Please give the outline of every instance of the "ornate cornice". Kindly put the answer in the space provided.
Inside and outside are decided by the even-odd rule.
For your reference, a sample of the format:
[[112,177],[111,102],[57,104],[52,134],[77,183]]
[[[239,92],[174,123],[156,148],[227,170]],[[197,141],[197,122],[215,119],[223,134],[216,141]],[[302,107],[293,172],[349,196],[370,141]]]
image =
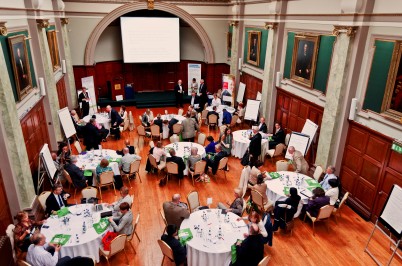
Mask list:
[[273,22],[266,22],[264,27],[266,28],[264,29],[270,29],[275,30],[277,28],[278,24],[279,23]]
[[60,18],[61,23],[62,25],[66,25],[69,24],[69,18]]
[[234,27],[238,26],[239,22],[240,21],[234,20],[232,21],[230,21],[229,25],[231,26],[235,26]]
[[0,35],[6,36],[8,33],[8,31],[6,25],[5,26],[6,22],[5,21],[1,21],[0,24]]
[[357,26],[346,26],[334,25],[334,28],[332,32],[333,35],[337,36],[341,33],[347,33],[345,34],[349,37],[353,37],[355,34],[358,28]]
[[39,28],[48,28],[49,26],[49,19],[36,19],[37,24]]

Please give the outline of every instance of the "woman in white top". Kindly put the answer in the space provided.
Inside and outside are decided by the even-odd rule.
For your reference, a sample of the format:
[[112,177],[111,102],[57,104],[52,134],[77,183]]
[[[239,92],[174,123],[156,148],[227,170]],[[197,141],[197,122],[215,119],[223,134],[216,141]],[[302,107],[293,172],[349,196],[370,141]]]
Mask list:
[[337,179],[329,179],[328,182],[331,188],[325,192],[325,196],[328,196],[330,199],[330,205],[334,205],[338,199],[339,197],[339,192],[338,183]]
[[214,92],[213,97],[211,104],[212,108],[214,106],[219,107],[217,106],[221,105],[221,101],[219,97],[218,99],[216,92],[215,94]]
[[125,121],[127,118],[127,113],[126,108],[123,104],[120,109],[120,112],[119,113],[123,121]]
[[163,142],[159,141],[155,144],[157,145],[153,148],[153,152],[152,154],[156,160],[157,163],[159,164],[160,161],[162,156],[165,156],[166,158],[166,153],[162,145],[162,143]]
[[192,79],[191,88],[192,90],[197,93],[198,89],[198,83],[197,83],[195,78]]

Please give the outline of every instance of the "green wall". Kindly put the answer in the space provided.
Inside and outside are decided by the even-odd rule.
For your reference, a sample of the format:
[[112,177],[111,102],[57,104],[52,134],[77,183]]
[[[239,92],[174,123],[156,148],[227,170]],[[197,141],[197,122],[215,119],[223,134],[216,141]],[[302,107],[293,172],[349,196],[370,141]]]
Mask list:
[[290,79],[291,68],[292,62],[292,58],[294,45],[295,33],[293,32],[288,32],[288,39],[287,43],[285,61],[284,72],[283,77],[289,79]]
[[266,51],[268,36],[268,30],[263,29],[259,28],[254,28],[246,27],[245,29],[244,42],[244,48],[243,63],[247,63],[248,42],[248,32],[251,31],[259,31],[262,33],[261,34],[260,55],[258,68],[263,69],[264,69],[265,63]]

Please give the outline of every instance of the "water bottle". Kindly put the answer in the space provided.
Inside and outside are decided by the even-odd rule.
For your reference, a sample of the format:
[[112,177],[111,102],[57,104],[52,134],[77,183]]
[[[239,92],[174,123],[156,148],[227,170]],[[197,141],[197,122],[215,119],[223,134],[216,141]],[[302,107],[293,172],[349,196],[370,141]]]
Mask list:
[[219,224],[218,233],[218,238],[221,239],[222,239],[223,235],[222,234],[222,229],[220,225]]
[[76,243],[79,243],[79,238],[77,233],[76,236]]
[[84,220],[82,228],[82,233],[85,234],[86,232],[86,225]]

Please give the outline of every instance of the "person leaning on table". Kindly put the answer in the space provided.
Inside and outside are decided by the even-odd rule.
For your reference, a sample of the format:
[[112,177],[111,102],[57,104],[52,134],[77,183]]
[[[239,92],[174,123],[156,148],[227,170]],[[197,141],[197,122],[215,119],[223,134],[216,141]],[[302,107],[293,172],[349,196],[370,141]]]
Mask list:
[[290,146],[288,149],[289,152],[292,157],[292,164],[296,173],[299,173],[307,175],[309,168],[308,162],[306,161],[303,155],[300,151],[295,150],[295,148],[294,146]]
[[132,234],[133,226],[132,227],[133,217],[132,212],[131,212],[129,204],[126,202],[124,202],[119,205],[121,215],[118,221],[114,222],[113,217],[109,217],[109,221],[115,232],[119,234],[124,234],[128,235],[128,236]]

